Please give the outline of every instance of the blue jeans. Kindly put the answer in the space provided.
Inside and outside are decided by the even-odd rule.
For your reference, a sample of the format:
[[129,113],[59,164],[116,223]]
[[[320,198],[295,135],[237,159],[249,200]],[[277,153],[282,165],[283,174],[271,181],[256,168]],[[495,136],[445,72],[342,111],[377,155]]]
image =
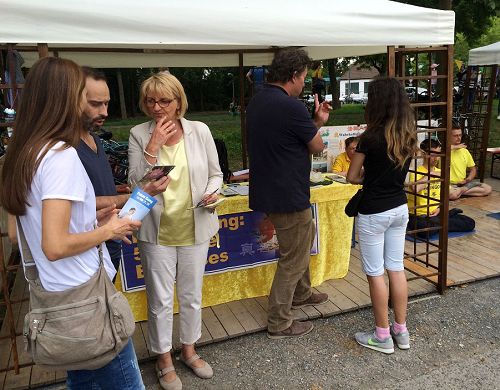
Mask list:
[[357,219],[358,237],[362,259],[363,270],[367,276],[378,276],[384,274],[384,268],[390,271],[400,271],[404,270],[404,265],[403,260],[404,256],[405,236],[408,219],[408,206],[405,204],[380,213],[364,215],[360,213]]
[[67,372],[67,385],[69,390],[122,390],[138,390],[145,389],[140,372],[132,340],[130,339],[128,343],[122,351],[109,363],[103,367],[95,370],[75,370]]

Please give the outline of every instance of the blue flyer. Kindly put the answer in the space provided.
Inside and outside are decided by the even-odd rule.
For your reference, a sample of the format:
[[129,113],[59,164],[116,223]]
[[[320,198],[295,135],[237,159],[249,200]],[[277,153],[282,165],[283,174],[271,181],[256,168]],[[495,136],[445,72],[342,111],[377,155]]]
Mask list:
[[128,218],[135,221],[140,221],[146,216],[156,203],[157,201],[156,199],[148,194],[137,187],[132,193],[130,197],[125,204],[118,215],[121,218]]

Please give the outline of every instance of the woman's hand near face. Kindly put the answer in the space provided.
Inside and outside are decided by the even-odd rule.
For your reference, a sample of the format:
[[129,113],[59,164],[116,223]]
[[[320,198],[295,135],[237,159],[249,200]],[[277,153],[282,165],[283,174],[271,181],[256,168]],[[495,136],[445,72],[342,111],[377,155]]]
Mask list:
[[156,124],[155,129],[154,129],[150,140],[146,148],[146,151],[151,154],[157,156],[161,147],[178,131],[176,125],[173,121],[165,119],[167,118],[163,116]]

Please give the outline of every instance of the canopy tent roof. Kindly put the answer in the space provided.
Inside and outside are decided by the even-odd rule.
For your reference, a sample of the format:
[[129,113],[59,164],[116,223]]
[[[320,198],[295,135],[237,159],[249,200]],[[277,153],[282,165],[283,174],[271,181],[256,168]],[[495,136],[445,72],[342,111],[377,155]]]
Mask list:
[[[243,66],[269,64],[277,47],[296,46],[304,47],[312,58],[317,59],[366,55],[385,52],[388,45],[425,46],[454,44],[454,12],[444,11],[413,6],[386,0],[361,0],[341,1],[318,0],[312,9],[299,0],[192,0],[188,1],[168,0],[84,0],[78,1],[56,0],[0,0],[2,19],[0,26],[0,44],[15,43],[21,46],[32,46],[38,43],[47,43],[50,51],[57,49],[59,56],[72,59],[79,63],[99,67],[222,66],[239,66],[239,52],[244,51]],[[38,58],[37,52],[22,53],[28,66]],[[108,52],[112,47],[116,51]]]
[[500,65],[500,40],[498,42],[485,46],[473,49],[469,51],[469,65]]

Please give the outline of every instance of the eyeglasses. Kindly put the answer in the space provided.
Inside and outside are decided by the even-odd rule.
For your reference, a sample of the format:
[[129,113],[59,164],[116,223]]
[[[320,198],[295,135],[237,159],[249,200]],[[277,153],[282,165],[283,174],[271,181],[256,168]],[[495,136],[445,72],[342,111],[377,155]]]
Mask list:
[[166,108],[172,103],[174,99],[164,99],[156,100],[153,98],[146,98],[145,101],[146,105],[151,108],[155,106],[157,104],[162,108]]

